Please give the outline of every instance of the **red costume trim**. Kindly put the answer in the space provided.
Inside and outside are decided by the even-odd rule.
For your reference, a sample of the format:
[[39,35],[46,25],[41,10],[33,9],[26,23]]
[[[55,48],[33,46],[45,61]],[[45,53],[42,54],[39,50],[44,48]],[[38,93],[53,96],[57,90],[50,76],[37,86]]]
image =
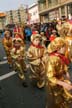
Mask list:
[[32,43],[31,46],[33,46],[37,48],[44,48],[44,47],[40,45],[36,45]]
[[[20,33],[20,28],[18,27],[17,29],[15,26],[14,31],[15,32]],[[14,37],[17,38],[21,38],[22,40],[22,38],[21,34],[18,34]]]
[[20,32],[20,28],[18,27],[17,29],[15,26],[14,31],[15,32]]
[[49,39],[51,43],[56,37],[57,36],[51,35]]
[[63,55],[56,52],[57,53],[51,53],[50,56],[54,55],[55,56],[59,57],[62,61],[64,63],[67,65],[69,65],[70,62],[68,58],[67,58]]

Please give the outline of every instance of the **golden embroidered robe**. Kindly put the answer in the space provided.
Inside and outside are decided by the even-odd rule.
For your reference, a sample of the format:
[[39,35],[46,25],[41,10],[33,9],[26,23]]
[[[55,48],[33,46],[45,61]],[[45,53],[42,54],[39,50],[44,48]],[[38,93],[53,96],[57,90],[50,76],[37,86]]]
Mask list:
[[[25,69],[26,71],[26,65],[24,61],[25,53],[24,47],[21,46],[21,47],[17,49],[14,47],[13,48],[11,51],[11,55],[14,61],[13,61],[15,65],[15,66],[17,69],[18,71],[19,69],[19,76],[21,79],[25,79],[24,74]],[[21,60],[18,59],[21,58]]]
[[11,36],[8,40],[5,36],[2,41],[5,51],[7,56],[8,62],[10,64],[12,64],[12,61],[10,52],[12,48],[12,38]]
[[60,58],[61,57],[55,56],[57,55],[53,55],[49,57],[46,67],[47,81],[48,81],[47,88],[48,95],[50,96],[50,101],[51,99],[50,103],[51,102],[50,104],[48,100],[47,105],[47,107],[45,108],[69,108],[68,105],[69,99],[70,99],[66,94],[63,87],[58,85],[57,84],[58,79],[59,80],[64,81],[64,77],[68,71],[68,66],[64,63],[63,62]]
[[44,86],[45,78],[45,73],[44,64],[42,60],[42,59],[44,52],[45,48],[44,47],[40,48],[34,47],[36,46],[31,45],[28,50],[27,54],[27,58],[28,58],[30,64],[30,68],[32,72],[31,78],[34,79],[38,80],[37,81],[37,85],[40,89],[41,88]]

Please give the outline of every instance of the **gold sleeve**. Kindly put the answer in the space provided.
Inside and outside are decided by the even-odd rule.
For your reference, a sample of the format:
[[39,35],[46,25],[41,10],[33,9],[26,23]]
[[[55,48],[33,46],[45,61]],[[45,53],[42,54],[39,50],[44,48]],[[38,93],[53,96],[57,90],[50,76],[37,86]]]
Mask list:
[[12,49],[10,53],[12,58],[15,59],[17,58],[17,55],[14,54],[14,50]]
[[30,59],[30,61],[38,59],[38,57],[35,57],[33,52],[34,52],[32,48],[30,47],[27,52],[27,57],[29,61]]
[[27,52],[27,58],[32,58],[32,51],[30,47]]
[[49,63],[48,63],[46,71],[47,71],[47,77],[50,82],[54,84],[57,84],[57,78],[54,76],[55,70],[53,66],[53,64]]
[[4,45],[5,50],[8,50],[8,47],[7,47],[5,39],[2,40],[3,47]]
[[64,67],[65,73],[67,73],[69,68],[69,66],[65,65]]
[[25,55],[25,50],[22,46],[20,53],[20,56],[24,57]]

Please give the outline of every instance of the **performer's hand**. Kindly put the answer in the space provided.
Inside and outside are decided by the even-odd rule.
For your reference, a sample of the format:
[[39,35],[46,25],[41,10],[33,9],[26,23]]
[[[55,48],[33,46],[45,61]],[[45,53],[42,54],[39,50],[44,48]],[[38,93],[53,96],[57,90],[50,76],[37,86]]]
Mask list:
[[9,48],[5,48],[6,51],[9,51]]
[[57,84],[61,86],[69,91],[70,90],[72,90],[72,86],[70,82],[65,82],[67,81],[64,82],[59,80],[58,79]]
[[43,56],[44,55],[39,55],[41,56],[37,57],[41,59]]
[[30,53],[29,57],[31,58],[32,56]]
[[17,60],[20,61],[23,59],[20,55]]
[[20,61],[20,58],[17,58],[17,61]]
[[67,79],[70,80],[70,76],[68,72],[66,74]]
[[29,53],[25,53],[28,55],[26,56],[31,58],[32,56],[33,55]]
[[67,83],[63,83],[65,84],[63,85],[65,89],[69,90],[68,91],[72,90],[72,85],[71,85]]

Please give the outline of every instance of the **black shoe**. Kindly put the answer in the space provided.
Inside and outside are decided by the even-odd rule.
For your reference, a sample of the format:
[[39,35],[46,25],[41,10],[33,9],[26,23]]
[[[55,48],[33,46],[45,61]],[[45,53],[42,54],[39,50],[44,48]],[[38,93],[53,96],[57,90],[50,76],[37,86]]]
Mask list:
[[25,81],[22,83],[23,87],[28,87],[28,85],[26,81]]

